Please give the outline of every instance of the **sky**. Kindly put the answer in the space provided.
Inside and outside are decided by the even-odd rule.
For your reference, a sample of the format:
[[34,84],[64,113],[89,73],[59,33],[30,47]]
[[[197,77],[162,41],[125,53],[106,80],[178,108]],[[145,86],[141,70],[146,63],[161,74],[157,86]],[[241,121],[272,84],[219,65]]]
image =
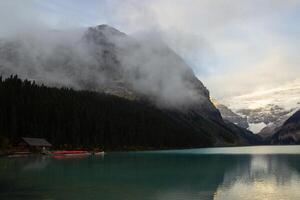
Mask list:
[[167,44],[186,60],[199,78],[207,87],[213,97],[220,100],[265,91],[296,85],[300,84],[300,58],[299,54],[300,40],[300,0],[175,0],[25,0],[0,0],[0,36],[12,35],[21,31],[30,31],[43,28],[60,29],[95,26],[101,24],[108,24],[128,34],[135,34],[148,33],[159,34]]

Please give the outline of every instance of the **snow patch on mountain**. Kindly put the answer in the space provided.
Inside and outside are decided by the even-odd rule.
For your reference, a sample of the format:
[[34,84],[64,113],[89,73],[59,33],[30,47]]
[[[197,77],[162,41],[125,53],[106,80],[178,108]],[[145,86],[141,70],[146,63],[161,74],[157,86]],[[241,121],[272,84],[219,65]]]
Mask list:
[[263,122],[259,122],[261,123],[249,123],[249,128],[248,129],[252,131],[254,133],[259,133],[262,129],[266,127],[266,124]]

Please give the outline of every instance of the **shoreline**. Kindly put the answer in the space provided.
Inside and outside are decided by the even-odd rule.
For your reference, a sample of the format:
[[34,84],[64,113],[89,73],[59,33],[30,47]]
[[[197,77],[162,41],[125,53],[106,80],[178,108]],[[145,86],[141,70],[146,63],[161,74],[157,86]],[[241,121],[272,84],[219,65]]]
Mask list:
[[[159,149],[155,148],[139,149],[135,148],[137,149],[111,150],[104,151],[102,152],[109,153],[126,153],[143,152],[147,152],[152,151],[150,152],[157,151],[183,151],[187,150],[206,149],[213,149],[224,148],[228,149],[235,148],[242,148],[261,147],[285,147],[296,146],[300,146],[300,144],[293,144],[281,145],[275,144],[269,145],[264,144],[260,145],[247,145],[227,146],[221,146],[205,147],[201,147],[181,148],[161,148]],[[15,152],[10,149],[8,150],[0,150],[0,157],[6,157],[12,155],[20,155],[20,157],[24,156],[22,157],[33,155],[43,155],[42,153],[38,152],[29,152],[23,153],[19,152]],[[52,151],[59,151],[64,149],[56,149]],[[91,153],[94,151],[87,151]]]

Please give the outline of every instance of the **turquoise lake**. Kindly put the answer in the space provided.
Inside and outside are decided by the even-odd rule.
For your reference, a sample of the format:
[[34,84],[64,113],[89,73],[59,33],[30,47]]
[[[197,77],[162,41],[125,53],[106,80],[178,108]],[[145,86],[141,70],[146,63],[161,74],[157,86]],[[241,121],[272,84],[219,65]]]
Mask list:
[[300,146],[259,146],[257,147],[211,148],[201,149],[118,153],[108,153],[103,156],[75,157],[65,159],[41,156],[36,156],[24,158],[0,158],[0,200],[30,199],[45,200],[73,199],[78,200],[92,199],[115,200],[208,200],[213,199],[218,200],[222,199],[227,200],[300,200]]

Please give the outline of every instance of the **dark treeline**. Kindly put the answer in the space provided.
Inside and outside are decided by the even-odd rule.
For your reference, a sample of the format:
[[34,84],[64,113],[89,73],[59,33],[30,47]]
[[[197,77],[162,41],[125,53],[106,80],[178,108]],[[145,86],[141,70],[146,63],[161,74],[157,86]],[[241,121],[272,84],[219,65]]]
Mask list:
[[[194,147],[211,146],[214,140],[203,130],[201,133],[201,128],[197,130],[187,123],[177,121],[183,117],[179,114],[171,113],[159,109],[146,103],[135,101],[131,101],[114,96],[87,91],[77,91],[66,88],[52,88],[37,84],[27,80],[21,80],[16,76],[12,76],[6,79],[0,78],[0,137],[14,141],[21,137],[44,137],[57,147],[67,144],[73,147],[82,147],[91,148],[98,147],[108,150],[120,150],[134,148],[142,148],[146,149],[161,148],[173,148]],[[209,130],[214,127],[208,127]]]

